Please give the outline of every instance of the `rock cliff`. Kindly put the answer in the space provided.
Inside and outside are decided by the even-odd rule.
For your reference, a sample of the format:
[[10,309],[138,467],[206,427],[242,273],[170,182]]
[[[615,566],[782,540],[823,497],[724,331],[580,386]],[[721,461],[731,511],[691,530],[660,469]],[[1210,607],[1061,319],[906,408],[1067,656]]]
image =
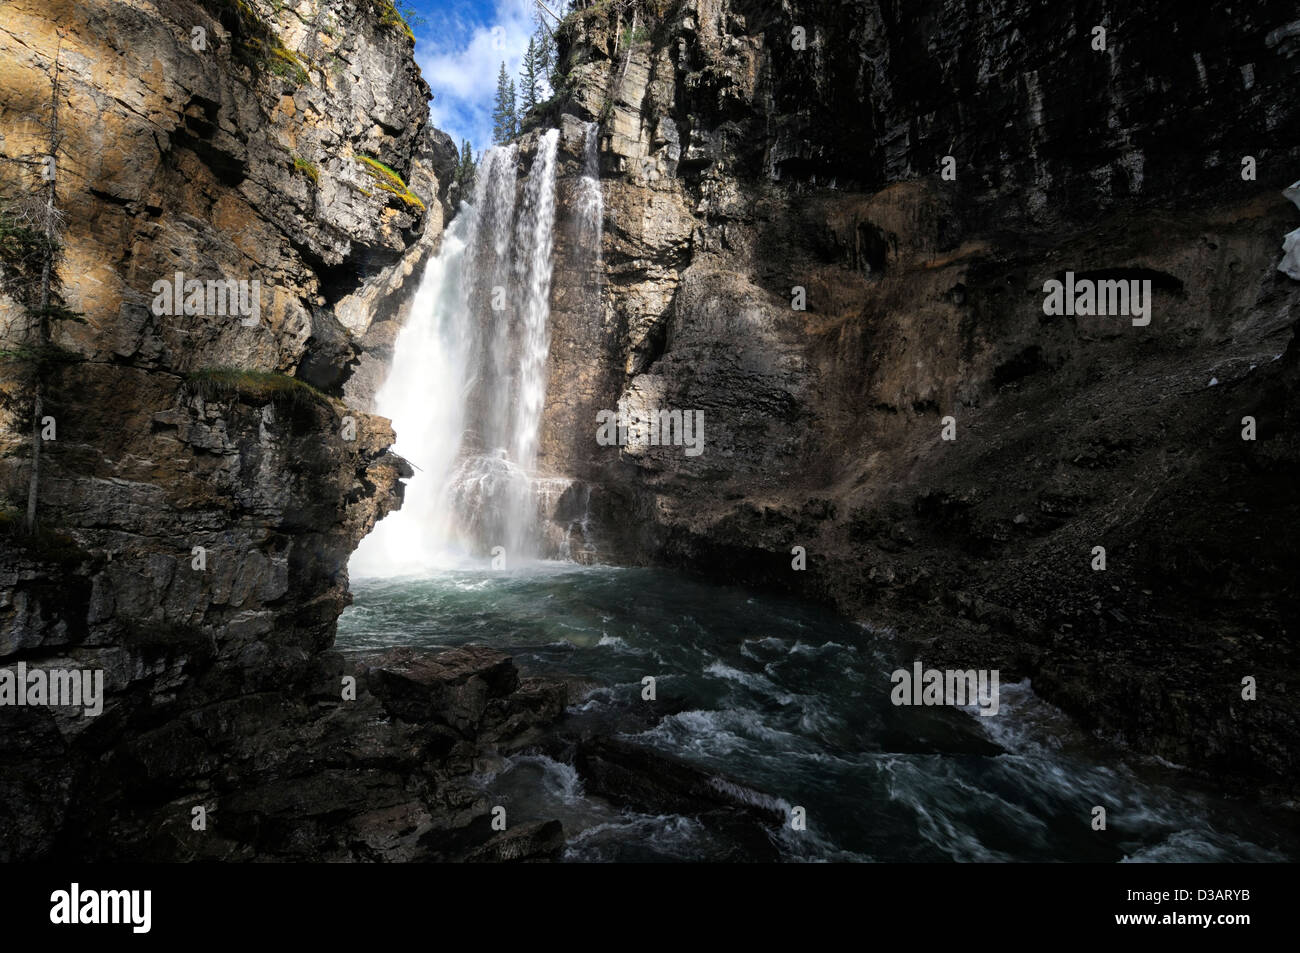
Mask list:
[[[1300,71],[1300,23],[1287,2],[1236,10],[1230,35],[1217,19],[1179,3],[1061,5],[1016,3],[683,0],[671,3],[597,3],[568,17],[559,31],[564,92],[543,123],[562,123],[570,187],[581,166],[581,122],[599,120],[606,209],[600,310],[573,301],[582,276],[557,275],[544,461],[583,490],[597,558],[669,562],[712,577],[799,592],[906,635],[926,659],[1032,676],[1035,688],[1105,735],[1202,771],[1294,784],[1295,680],[1296,543],[1282,528],[1297,517],[1297,284],[1275,268],[1297,212],[1279,193],[1300,171],[1294,84]],[[623,402],[643,415],[662,409],[703,410],[706,450],[599,446],[595,414]],[[1119,316],[1046,316],[1044,285],[1071,272],[1081,279],[1150,281],[1150,324]],[[1257,701],[1242,699],[1244,677],[1262,686]],[[1093,570],[1096,546],[1106,549],[1106,571]],[[1258,425],[1255,440],[1242,439],[1247,416]]]
[[[453,147],[427,124],[429,91],[413,61],[413,40],[390,4],[368,0],[310,0],[291,5],[260,0],[12,0],[0,12],[0,116],[6,215],[47,191],[38,171],[57,114],[55,196],[64,224],[51,290],[59,311],[46,344],[35,336],[29,285],[8,281],[0,301],[3,341],[0,480],[5,506],[0,552],[0,665],[104,670],[106,699],[97,718],[66,709],[0,707],[0,858],[405,858],[436,850],[438,830],[468,823],[473,798],[432,780],[435,769],[455,776],[448,750],[472,744],[485,719],[461,720],[454,743],[393,720],[367,688],[377,676],[353,671],[331,650],[337,617],[348,602],[347,557],[374,522],[400,503],[406,464],[386,450],[394,438],[388,423],[344,402],[344,384],[357,365],[382,359],[383,325],[399,321],[403,285],[440,236]],[[54,429],[41,442],[36,535],[20,532],[30,472],[31,396],[36,385]],[[232,282],[252,309],[213,311],[208,298],[162,301],[159,287],[192,281]],[[444,679],[456,684],[510,660],[468,660]],[[509,717],[514,684],[489,693],[498,721]]]

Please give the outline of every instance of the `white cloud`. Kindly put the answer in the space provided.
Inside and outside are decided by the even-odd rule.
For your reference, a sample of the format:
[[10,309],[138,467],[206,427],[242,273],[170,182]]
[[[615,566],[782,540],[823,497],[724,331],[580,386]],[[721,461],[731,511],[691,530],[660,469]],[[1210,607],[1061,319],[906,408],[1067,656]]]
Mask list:
[[[517,81],[525,52],[534,29],[533,0],[497,0],[491,21],[468,32],[460,21],[449,31],[447,23],[437,21],[436,14],[430,14],[423,33],[437,37],[434,46],[417,54],[417,61],[435,96],[430,109],[433,124],[449,133],[459,146],[462,139],[469,138],[477,154],[491,145],[491,117],[500,65],[504,60],[508,74]],[[462,31],[458,43],[457,26]]]

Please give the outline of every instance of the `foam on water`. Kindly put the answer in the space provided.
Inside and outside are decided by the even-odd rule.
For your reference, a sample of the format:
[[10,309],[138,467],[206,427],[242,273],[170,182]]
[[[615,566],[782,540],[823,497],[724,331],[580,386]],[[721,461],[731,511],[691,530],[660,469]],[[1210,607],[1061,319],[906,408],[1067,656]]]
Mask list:
[[[570,698],[569,717],[609,728],[630,711],[637,716],[619,731],[624,739],[696,765],[762,817],[799,806],[807,810],[808,830],[796,832],[773,817],[744,849],[773,850],[788,860],[1027,860],[1031,861],[1274,860],[1296,856],[1295,837],[1278,814],[1202,790],[1182,772],[1126,755],[1076,730],[1065,716],[1036,696],[1029,681],[1001,685],[1000,714],[992,718],[946,708],[898,707],[890,703],[891,644],[868,629],[804,606],[703,584],[667,571],[539,564],[506,572],[451,570],[426,579],[376,581],[358,588],[355,605],[340,622],[339,645],[347,651],[396,645],[491,644],[510,654],[524,673],[576,676],[584,687]],[[727,831],[678,815],[641,814],[613,806],[585,789],[572,766],[534,752],[507,758],[484,778],[493,803],[505,803],[513,822],[556,817],[565,825],[569,860],[726,859],[736,848]],[[1109,806],[1106,835],[1090,830],[1090,809]],[[657,678],[658,702],[646,707],[640,680],[649,673]],[[668,712],[648,728],[646,715],[655,710]]]

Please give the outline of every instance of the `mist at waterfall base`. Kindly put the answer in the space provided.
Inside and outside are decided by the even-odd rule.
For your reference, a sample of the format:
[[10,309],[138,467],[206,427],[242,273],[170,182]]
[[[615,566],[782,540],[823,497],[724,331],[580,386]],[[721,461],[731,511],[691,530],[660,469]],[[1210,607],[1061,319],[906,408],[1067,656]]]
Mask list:
[[[509,653],[522,674],[565,678],[570,684],[568,728],[609,733],[704,768],[725,789],[782,817],[803,806],[807,830],[772,821],[759,844],[739,844],[705,817],[637,813],[587,792],[573,764],[529,750],[481,764],[477,779],[490,803],[505,805],[511,825],[558,818],[564,826],[568,861],[779,859],[905,861],[955,860],[1182,861],[1293,859],[1300,853],[1286,822],[1204,789],[1171,767],[1119,753],[1080,733],[1024,684],[1002,684],[999,716],[980,718],[973,709],[895,707],[889,699],[889,672],[897,666],[896,637],[799,602],[705,583],[669,570],[582,565],[536,559],[542,488],[563,475],[535,473],[547,357],[557,133],[542,136],[517,202],[518,153],[514,146],[485,153],[473,203],[462,207],[425,271],[376,408],[395,423],[397,452],[417,466],[401,509],[385,518],[357,551],[350,565],[355,603],[340,619],[337,646],[350,656],[404,646],[433,649],[480,643]],[[578,253],[598,254],[601,203],[593,126],[586,131],[587,168],[574,193]],[[660,719],[628,716],[648,709],[640,694],[647,674],[656,677]],[[1108,807],[1107,832],[1091,829],[1092,808]],[[491,569],[487,555],[498,544],[507,554],[507,569]],[[505,288],[505,308],[492,308],[493,291]]]

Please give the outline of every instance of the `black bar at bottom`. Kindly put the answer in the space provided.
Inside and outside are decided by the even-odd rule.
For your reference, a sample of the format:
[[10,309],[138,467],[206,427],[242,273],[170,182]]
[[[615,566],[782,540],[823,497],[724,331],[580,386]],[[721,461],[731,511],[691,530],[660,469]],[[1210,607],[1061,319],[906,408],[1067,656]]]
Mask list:
[[[483,940],[522,932],[537,941],[553,928],[562,936],[609,927],[609,937],[662,934],[668,928],[694,926],[735,936],[764,933],[783,922],[796,929],[869,931],[907,924],[934,940],[935,930],[1038,926],[1055,935],[1182,942],[1194,935],[1226,943],[1283,934],[1296,921],[1292,865],[941,865],[605,866],[565,865],[465,866],[257,865],[84,866],[40,865],[1,867],[7,938],[39,934],[132,943],[164,940],[239,941],[289,932],[296,943],[385,942],[387,930],[415,928],[432,943],[481,930]],[[76,919],[119,919],[119,923],[71,923],[75,883]]]

